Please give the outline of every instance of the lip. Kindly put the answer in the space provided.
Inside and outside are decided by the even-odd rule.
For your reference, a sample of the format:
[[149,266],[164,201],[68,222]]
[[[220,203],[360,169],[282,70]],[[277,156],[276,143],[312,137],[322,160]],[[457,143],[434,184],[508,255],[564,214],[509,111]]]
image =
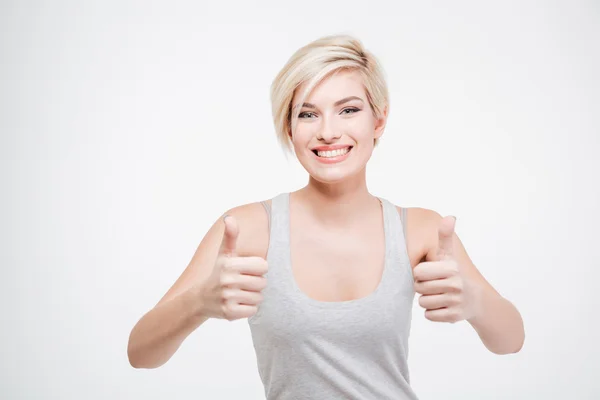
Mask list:
[[313,148],[311,148],[311,151],[329,151],[346,148],[348,147],[352,147],[351,145],[347,144],[338,144],[334,145],[325,145],[317,146]]
[[337,149],[350,147],[350,150],[345,154],[340,156],[332,157],[328,158],[320,157],[312,151],[310,152],[316,160],[321,163],[326,164],[335,164],[343,161],[349,157],[353,150],[353,146],[347,145],[334,145],[332,146],[319,146],[314,148],[313,150],[318,151],[336,150]]

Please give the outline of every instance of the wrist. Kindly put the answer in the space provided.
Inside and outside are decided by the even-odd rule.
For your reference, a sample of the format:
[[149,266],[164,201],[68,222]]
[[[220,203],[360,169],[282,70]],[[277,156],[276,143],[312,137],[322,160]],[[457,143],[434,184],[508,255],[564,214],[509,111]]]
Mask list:
[[481,321],[485,313],[485,306],[486,298],[485,300],[486,293],[483,287],[473,284],[471,287],[471,305],[470,316],[466,320],[472,324],[476,324]]
[[205,315],[204,290],[203,285],[194,285],[182,294],[182,299],[185,308],[189,314],[192,318],[203,319],[209,318]]

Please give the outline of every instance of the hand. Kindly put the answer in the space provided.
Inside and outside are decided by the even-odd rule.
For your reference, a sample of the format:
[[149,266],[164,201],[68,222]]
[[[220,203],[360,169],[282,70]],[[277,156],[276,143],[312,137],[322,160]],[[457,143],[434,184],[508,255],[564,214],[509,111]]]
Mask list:
[[425,309],[425,317],[432,321],[453,323],[475,317],[478,300],[477,290],[464,274],[460,266],[453,256],[453,239],[456,219],[452,217],[446,217],[441,220],[438,230],[439,239],[434,261],[422,262],[414,268],[413,274],[415,281],[414,288],[416,292],[422,294],[419,298],[419,305]]
[[212,273],[204,283],[202,291],[205,313],[209,317],[225,319],[231,321],[252,316],[257,313],[258,305],[264,300],[261,291],[266,287],[266,279],[263,275],[268,271],[266,259],[259,257],[238,257],[236,253],[236,244],[239,232],[237,222],[233,216],[225,216],[224,221],[225,228],[222,241]]

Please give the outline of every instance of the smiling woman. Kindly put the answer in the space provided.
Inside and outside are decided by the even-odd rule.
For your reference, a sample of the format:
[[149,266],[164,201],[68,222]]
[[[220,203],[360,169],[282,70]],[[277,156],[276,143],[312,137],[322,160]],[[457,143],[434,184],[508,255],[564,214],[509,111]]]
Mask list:
[[[347,35],[335,35],[321,38],[310,43],[298,50],[290,59],[276,77],[271,88],[272,108],[276,132],[281,143],[285,149],[290,149],[290,143],[288,139],[299,116],[302,112],[301,107],[315,109],[315,105],[304,101],[314,88],[327,77],[333,76],[342,72],[353,72],[357,75],[363,96],[351,95],[347,98],[336,99],[333,107],[341,106],[348,100],[355,99],[361,102],[363,108],[367,103],[375,118],[385,117],[389,103],[389,95],[383,69],[377,59],[368,51],[364,47],[358,39]],[[341,95],[341,92],[332,92],[332,94]],[[291,108],[292,98],[295,105]]]
[[[309,95],[310,103],[302,100],[307,97],[306,89],[312,86],[311,82],[301,83],[292,100],[292,109],[295,113],[292,118],[293,123],[283,127],[287,131],[286,141],[292,145],[298,159],[312,178],[322,183],[334,183],[349,176],[358,176],[364,170],[378,139],[383,135],[387,113],[387,107],[385,103],[380,106],[381,114],[377,114],[368,99],[374,97],[369,95],[360,70],[345,67],[332,72],[314,87]],[[329,167],[323,169],[323,163]],[[344,162],[351,159],[353,162]]]
[[416,292],[427,319],[438,322],[468,321],[477,332],[486,347],[497,355],[518,352],[525,338],[521,315],[509,301],[498,294],[474,266],[454,230],[455,219],[425,208],[402,208],[369,192],[366,181],[366,166],[385,129],[390,98],[379,62],[353,37],[341,35],[321,38],[296,51],[274,80],[272,87],[272,110],[277,136],[284,149],[293,151],[308,174],[307,185],[291,193],[281,193],[269,200],[237,206],[218,218],[202,240],[187,268],[155,307],[142,317],[131,332],[128,351],[130,362],[134,367],[155,368],[168,361],[188,335],[209,318],[248,319],[266,399],[417,399],[410,382],[407,358],[412,306]]

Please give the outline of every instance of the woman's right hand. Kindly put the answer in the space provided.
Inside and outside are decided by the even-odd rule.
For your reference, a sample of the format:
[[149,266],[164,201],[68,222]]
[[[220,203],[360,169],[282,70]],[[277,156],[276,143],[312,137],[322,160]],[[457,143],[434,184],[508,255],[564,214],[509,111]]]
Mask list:
[[[136,368],[156,368],[167,362],[177,350],[188,335],[209,319],[216,318],[226,319],[231,321],[255,315],[262,300],[261,292],[266,286],[266,279],[263,275],[267,272],[266,254],[268,250],[268,217],[261,204],[251,203],[229,210],[232,216],[215,221],[202,240],[185,270],[154,307],[142,316],[133,328],[130,334],[127,351],[130,364]],[[245,257],[239,255],[250,255],[258,257]],[[244,230],[238,235],[240,227]]]
[[203,305],[203,312],[206,317],[225,319],[231,321],[243,318],[248,318],[256,314],[259,304],[264,300],[261,292],[267,285],[266,279],[263,275],[268,271],[267,261],[261,257],[239,257],[236,253],[236,243],[239,233],[237,221],[233,216],[225,216],[223,220],[225,227],[221,244],[213,270],[202,284],[199,291]]

